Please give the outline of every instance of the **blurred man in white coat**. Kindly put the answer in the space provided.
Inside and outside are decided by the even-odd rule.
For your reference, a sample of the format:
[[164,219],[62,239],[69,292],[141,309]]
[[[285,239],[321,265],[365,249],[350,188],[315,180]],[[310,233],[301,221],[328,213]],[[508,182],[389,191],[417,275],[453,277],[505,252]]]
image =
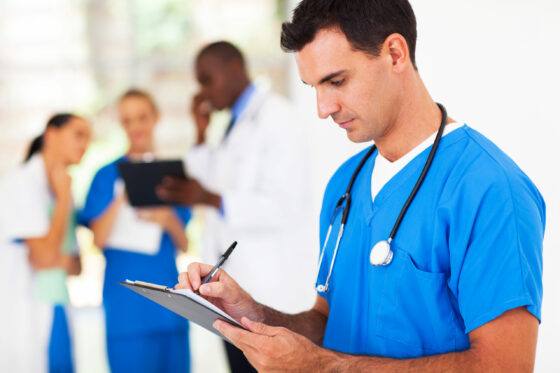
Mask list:
[[[199,93],[193,98],[192,109],[197,131],[197,142],[187,156],[187,166],[190,180],[166,179],[158,191],[162,198],[188,205],[203,205],[207,207],[203,243],[203,257],[209,262],[214,262],[235,239],[239,245],[229,259],[225,267],[258,301],[272,305],[286,312],[299,312],[311,305],[314,298],[313,281],[316,253],[309,249],[314,229],[310,224],[309,173],[305,131],[294,109],[287,100],[278,95],[254,85],[249,78],[243,56],[239,50],[230,43],[221,41],[209,45],[202,49],[196,58],[196,74],[200,87]],[[213,110],[230,109],[231,119],[220,144],[214,148],[207,144],[206,132]],[[231,345],[226,345],[232,372],[253,371],[241,352]]]

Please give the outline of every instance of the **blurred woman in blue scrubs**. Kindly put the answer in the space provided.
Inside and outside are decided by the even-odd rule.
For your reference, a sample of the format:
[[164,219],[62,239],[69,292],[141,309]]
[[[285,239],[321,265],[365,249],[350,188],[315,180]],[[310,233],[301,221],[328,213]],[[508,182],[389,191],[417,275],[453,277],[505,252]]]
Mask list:
[[118,104],[120,120],[129,141],[129,147],[125,155],[101,168],[94,177],[79,220],[92,229],[96,246],[103,249],[106,261],[103,297],[105,314],[108,360],[112,372],[188,372],[190,367],[187,321],[156,304],[131,292],[120,285],[119,281],[131,279],[172,285],[178,276],[175,259],[178,251],[185,251],[187,246],[185,226],[190,217],[190,210],[178,207],[161,207],[134,209],[129,205],[124,194],[124,185],[119,175],[118,163],[154,158],[154,131],[159,119],[158,109],[150,94],[139,90],[129,90],[121,98]]
[[72,114],[58,114],[50,118],[43,134],[34,139],[28,151],[24,164],[6,175],[0,183],[1,203],[3,207],[0,218],[2,244],[0,257],[2,277],[0,281],[10,287],[10,306],[4,305],[0,314],[0,329],[2,333],[2,356],[0,360],[0,371],[37,372],[73,372],[72,344],[67,312],[69,297],[66,281],[68,275],[78,275],[81,270],[79,252],[76,238],[74,207],[71,190],[71,178],[68,173],[69,166],[79,163],[87,148],[90,138],[90,125],[85,119]]

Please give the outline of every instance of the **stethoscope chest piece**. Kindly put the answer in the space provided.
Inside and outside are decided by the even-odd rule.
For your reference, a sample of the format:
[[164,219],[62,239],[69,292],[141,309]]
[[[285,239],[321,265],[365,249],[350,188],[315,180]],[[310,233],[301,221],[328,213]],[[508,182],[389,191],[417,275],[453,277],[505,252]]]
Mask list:
[[390,243],[386,240],[382,240],[384,241],[380,241],[373,246],[370,252],[370,261],[371,265],[376,266],[384,266],[388,265],[392,262],[393,256],[393,252],[391,249]]
[[316,291],[320,293],[326,293],[327,290],[327,286],[325,285],[317,285],[316,287]]

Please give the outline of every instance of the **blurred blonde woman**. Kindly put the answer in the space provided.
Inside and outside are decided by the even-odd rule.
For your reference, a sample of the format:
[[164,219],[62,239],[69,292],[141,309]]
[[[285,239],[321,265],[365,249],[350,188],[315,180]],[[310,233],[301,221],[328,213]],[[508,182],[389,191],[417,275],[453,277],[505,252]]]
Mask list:
[[0,371],[37,372],[73,372],[72,341],[68,313],[69,296],[66,281],[67,275],[78,275],[81,270],[79,254],[75,231],[74,206],[71,191],[71,179],[67,168],[80,162],[90,141],[90,125],[86,120],[74,114],[62,113],[53,116],[47,123],[44,133],[33,140],[24,163],[4,176],[0,182],[0,197],[3,208],[0,212],[0,273],[2,286],[9,288],[5,300],[0,308],[0,343],[2,350],[0,357]]
[[102,249],[106,260],[103,300],[105,313],[108,360],[112,373],[127,372],[188,372],[190,364],[187,321],[154,303],[129,291],[118,283],[125,279],[136,279],[162,284],[174,284],[178,275],[175,260],[177,252],[186,249],[185,225],[190,218],[190,209],[178,207],[165,207],[134,209],[130,206],[123,192],[123,183],[119,175],[118,167],[120,163],[154,157],[154,131],[159,119],[159,112],[155,102],[147,92],[133,89],[125,93],[118,102],[119,119],[130,143],[126,154],[100,169],[93,179],[80,220],[92,229],[96,246]]

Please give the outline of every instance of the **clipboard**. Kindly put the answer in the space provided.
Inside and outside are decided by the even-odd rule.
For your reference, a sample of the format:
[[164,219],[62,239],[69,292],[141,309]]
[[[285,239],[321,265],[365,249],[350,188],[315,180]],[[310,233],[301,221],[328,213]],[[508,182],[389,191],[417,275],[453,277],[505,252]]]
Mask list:
[[126,280],[119,283],[123,286],[141,295],[179,315],[201,326],[225,340],[229,340],[220,333],[213,327],[213,323],[218,319],[244,329],[247,329],[226,313],[197,294],[191,291],[183,289],[173,289],[165,286],[139,281],[134,281]]
[[186,179],[187,177],[182,160],[156,160],[154,161],[145,161],[123,162],[118,164],[118,170],[125,183],[125,188],[130,205],[134,207],[160,206],[169,204],[158,197],[156,193],[156,188],[166,176],[171,176]]

